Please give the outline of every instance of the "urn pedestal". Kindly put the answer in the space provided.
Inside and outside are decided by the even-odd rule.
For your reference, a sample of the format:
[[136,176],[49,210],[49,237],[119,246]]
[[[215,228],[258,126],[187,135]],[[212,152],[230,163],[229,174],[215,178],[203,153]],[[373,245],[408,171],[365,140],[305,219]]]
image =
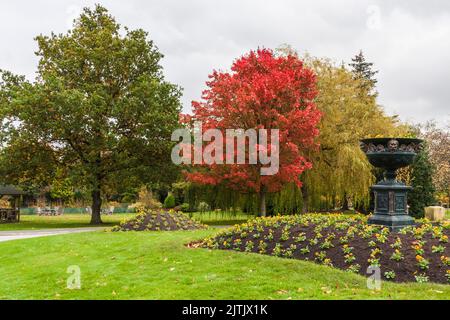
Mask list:
[[368,220],[368,224],[373,224],[387,226],[391,230],[396,231],[406,226],[414,225],[414,219],[408,215],[407,194],[413,188],[406,185],[402,182],[396,180],[396,170],[411,164],[420,150],[422,140],[405,138],[375,138],[361,140],[361,148],[365,153],[370,163],[376,167],[385,169],[384,179],[371,187],[374,198],[374,211]]

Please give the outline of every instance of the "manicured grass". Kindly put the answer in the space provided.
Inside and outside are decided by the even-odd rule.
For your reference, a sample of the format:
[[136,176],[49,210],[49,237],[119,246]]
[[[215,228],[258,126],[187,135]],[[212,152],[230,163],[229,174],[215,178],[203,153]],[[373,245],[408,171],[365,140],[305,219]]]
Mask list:
[[[396,284],[383,282],[381,291],[367,290],[365,277],[309,262],[248,253],[241,253],[230,251],[186,248],[183,244],[216,233],[215,229],[195,231],[155,232],[95,232],[19,240],[0,243],[0,299],[290,299],[450,299],[450,285],[420,284]],[[75,264],[81,268],[81,290],[66,289],[67,268]]]
[[450,219],[450,209],[447,209],[446,212],[446,219]]
[[218,212],[210,211],[208,212],[202,212],[204,213],[199,212],[191,213],[190,216],[199,221],[205,224],[210,225],[231,225],[243,223],[249,220],[254,218],[254,216],[241,213],[236,213]]
[[[0,224],[0,231],[17,230],[49,229],[60,228],[67,228],[90,227],[90,215],[86,214],[66,214],[59,216],[48,216],[26,215],[22,215],[19,223]],[[115,214],[111,215],[103,215],[102,219],[106,226],[112,226],[117,224],[124,219],[126,219],[135,216],[135,214]]]

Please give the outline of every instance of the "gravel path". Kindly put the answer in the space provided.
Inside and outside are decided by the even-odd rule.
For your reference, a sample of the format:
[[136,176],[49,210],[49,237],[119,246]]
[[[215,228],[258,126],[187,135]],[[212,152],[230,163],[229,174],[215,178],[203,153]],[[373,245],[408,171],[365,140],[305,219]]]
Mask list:
[[77,233],[86,232],[97,231],[105,229],[105,227],[87,227],[83,228],[76,228],[54,229],[27,230],[4,231],[0,231],[0,242],[14,240],[31,238],[48,236],[64,234]]

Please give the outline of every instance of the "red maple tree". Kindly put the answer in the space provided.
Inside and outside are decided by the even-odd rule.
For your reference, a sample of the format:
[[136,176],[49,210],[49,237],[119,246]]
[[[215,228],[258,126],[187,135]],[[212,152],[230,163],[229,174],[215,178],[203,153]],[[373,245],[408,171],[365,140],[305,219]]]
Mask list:
[[[202,121],[203,131],[213,128],[223,132],[227,129],[269,129],[279,129],[279,171],[273,175],[261,175],[261,164],[200,164],[195,171],[186,174],[188,179],[193,182],[212,185],[223,184],[241,192],[254,192],[259,194],[261,215],[266,215],[266,193],[279,191],[285,183],[293,182],[301,187],[300,174],[304,171],[311,168],[312,164],[305,157],[306,151],[317,146],[316,139],[319,133],[317,126],[320,120],[321,114],[314,104],[314,99],[317,95],[315,74],[297,57],[292,55],[277,57],[268,49],[260,49],[256,51],[251,51],[234,62],[230,72],[213,71],[207,83],[207,88],[203,93],[201,102],[192,101],[193,117],[188,117],[188,121]],[[246,148],[246,160],[250,157]],[[258,150],[264,146],[257,145]],[[266,147],[270,150],[273,146]]]

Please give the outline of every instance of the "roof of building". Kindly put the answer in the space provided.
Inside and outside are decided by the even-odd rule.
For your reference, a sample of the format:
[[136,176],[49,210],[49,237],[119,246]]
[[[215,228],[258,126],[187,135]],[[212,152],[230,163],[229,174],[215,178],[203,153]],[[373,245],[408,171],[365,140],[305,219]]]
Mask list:
[[26,193],[20,189],[19,188],[12,185],[0,185],[0,195],[22,195]]

